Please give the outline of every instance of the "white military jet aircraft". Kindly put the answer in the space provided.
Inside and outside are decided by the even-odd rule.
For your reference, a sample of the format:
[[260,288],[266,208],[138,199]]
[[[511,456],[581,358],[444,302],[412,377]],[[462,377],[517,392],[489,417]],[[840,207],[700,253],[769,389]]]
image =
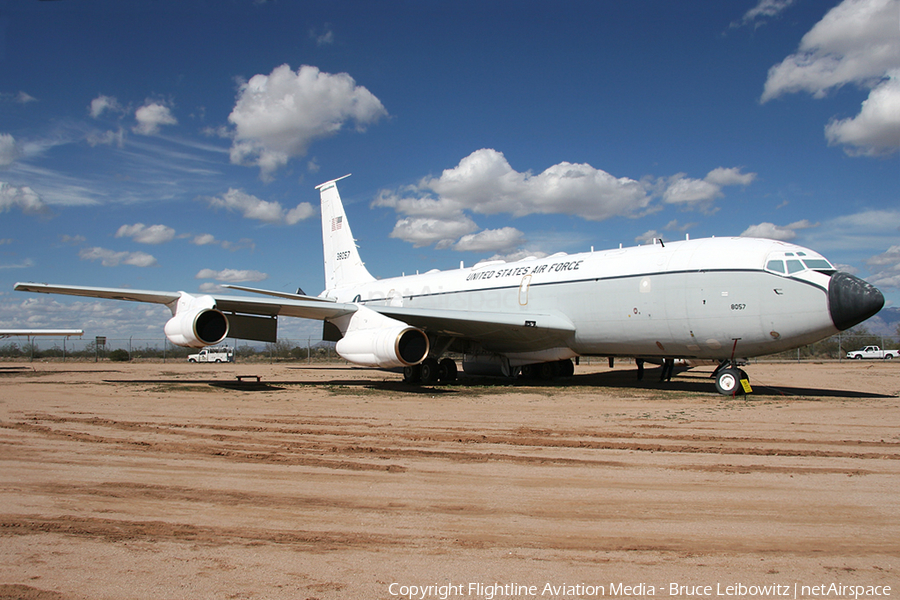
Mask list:
[[336,186],[340,178],[320,185],[326,288],[318,297],[234,286],[227,287],[267,297],[213,295],[27,283],[17,283],[15,290],[167,304],[174,316],[164,325],[167,338],[179,346],[200,347],[218,344],[227,337],[275,342],[278,316],[324,320],[325,339],[337,341],[336,351],[349,362],[372,367],[403,368],[406,381],[431,383],[457,377],[456,362],[443,356],[449,352],[464,352],[463,371],[477,373],[527,374],[544,377],[573,373],[572,359],[579,356],[633,357],[656,361],[666,358],[717,361],[716,388],[724,394],[740,393],[745,373],[738,368],[741,359],[784,351],[821,340],[857,324],[877,313],[885,302],[879,290],[855,276],[838,271],[823,256],[811,250],[779,241],[745,238],[706,238],[568,255],[560,254],[508,263],[501,261],[480,262],[472,267],[384,279],[373,278],[361,260]]

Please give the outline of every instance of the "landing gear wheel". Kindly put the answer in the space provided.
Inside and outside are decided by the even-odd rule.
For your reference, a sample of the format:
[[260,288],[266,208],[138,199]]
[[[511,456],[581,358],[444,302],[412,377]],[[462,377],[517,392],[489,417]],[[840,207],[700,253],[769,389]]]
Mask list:
[[421,382],[424,384],[431,384],[435,383],[439,380],[440,372],[440,367],[436,359],[428,357],[420,364],[421,370]]
[[403,378],[405,383],[415,384],[421,382],[421,365],[412,365],[404,367],[403,372]]
[[558,362],[558,377],[573,377],[575,370],[575,365],[571,359],[565,359]]
[[546,362],[536,365],[536,378],[543,381],[550,381],[557,375],[557,365],[552,362]]
[[452,358],[444,358],[439,363],[439,377],[440,381],[456,381],[458,376],[458,371],[456,363]]
[[721,394],[726,395],[740,395],[744,394],[743,387],[740,382],[741,378],[746,378],[746,373],[737,368],[726,368],[717,373],[715,383],[717,391]]

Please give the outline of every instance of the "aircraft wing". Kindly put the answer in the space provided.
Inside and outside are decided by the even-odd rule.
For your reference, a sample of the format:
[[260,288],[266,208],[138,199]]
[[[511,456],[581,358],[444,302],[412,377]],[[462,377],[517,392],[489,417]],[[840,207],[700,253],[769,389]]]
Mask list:
[[430,334],[437,334],[464,338],[480,342],[485,349],[498,352],[526,352],[561,346],[575,334],[575,326],[565,316],[549,313],[539,313],[468,311],[370,305],[368,308],[421,329]]
[[[221,311],[254,315],[271,316],[284,316],[324,320],[338,317],[357,311],[357,305],[333,302],[325,302],[320,299],[302,299],[232,296],[209,294],[214,299],[216,308]],[[47,293],[163,304],[173,308],[184,292],[153,291],[118,288],[60,285],[37,283],[17,283],[14,290],[41,293]]]
[[0,329],[0,338],[15,337],[53,336],[58,337],[82,336],[84,332],[79,329]]
[[[500,352],[527,352],[564,344],[575,332],[575,326],[565,316],[549,313],[540,313],[469,311],[366,305],[371,309],[433,334],[464,338],[480,342],[485,349]],[[336,302],[326,299],[293,294],[267,292],[250,288],[239,288],[252,292],[273,294],[258,297],[209,294],[218,310],[228,313],[267,316],[280,316],[324,320],[334,319],[355,312],[358,308],[357,304]],[[174,308],[184,292],[153,291],[119,288],[61,285],[38,283],[17,283],[14,290],[162,304]]]

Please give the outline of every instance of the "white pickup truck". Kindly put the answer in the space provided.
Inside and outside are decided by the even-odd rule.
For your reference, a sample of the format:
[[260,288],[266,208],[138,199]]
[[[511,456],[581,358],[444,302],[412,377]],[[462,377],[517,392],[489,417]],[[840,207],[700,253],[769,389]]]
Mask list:
[[868,346],[860,350],[855,350],[847,353],[846,357],[850,359],[887,359],[900,358],[900,351],[896,350],[882,350],[877,346]]
[[203,349],[197,354],[192,354],[188,356],[188,361],[192,363],[203,362],[211,363],[234,362],[234,352],[232,348],[226,346],[224,347],[208,347]]

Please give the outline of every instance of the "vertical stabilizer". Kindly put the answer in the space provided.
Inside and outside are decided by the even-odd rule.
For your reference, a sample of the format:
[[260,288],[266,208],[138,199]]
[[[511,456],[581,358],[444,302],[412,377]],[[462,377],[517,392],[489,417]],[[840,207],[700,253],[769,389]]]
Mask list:
[[324,253],[325,283],[325,290],[339,289],[370,282],[376,280],[365,267],[360,258],[340,197],[336,183],[350,175],[345,176],[319,185],[315,188],[320,191]]

